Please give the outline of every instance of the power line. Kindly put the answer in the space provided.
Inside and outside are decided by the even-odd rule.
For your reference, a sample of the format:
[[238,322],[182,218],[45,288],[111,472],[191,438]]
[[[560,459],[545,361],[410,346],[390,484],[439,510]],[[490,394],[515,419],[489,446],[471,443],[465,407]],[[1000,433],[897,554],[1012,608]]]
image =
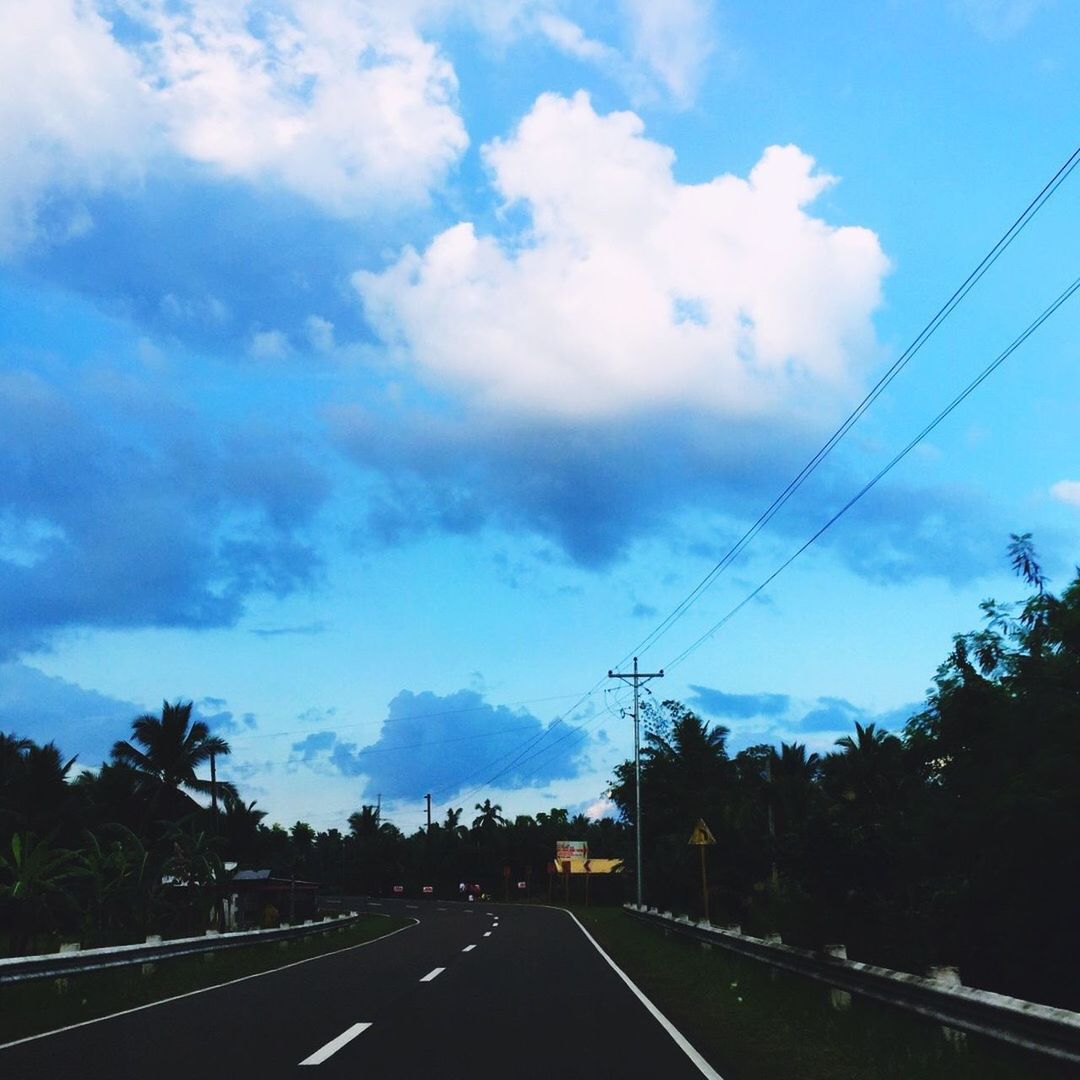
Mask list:
[[666,665],[667,670],[679,665],[719,630],[812,545],[904,458],[969,396],[1065,303],[1080,287],[1079,276],[992,361],[913,438],[799,548],[754,589],[707,631]]
[[752,541],[805,482],[870,407],[915,356],[1038,213],[1080,162],[1080,146],[1078,146],[1047,183],[965,279],[849,415],[750,527],[682,601],[640,642],[619,661],[619,667],[634,655],[640,655],[653,646],[686,612],[700,596]]

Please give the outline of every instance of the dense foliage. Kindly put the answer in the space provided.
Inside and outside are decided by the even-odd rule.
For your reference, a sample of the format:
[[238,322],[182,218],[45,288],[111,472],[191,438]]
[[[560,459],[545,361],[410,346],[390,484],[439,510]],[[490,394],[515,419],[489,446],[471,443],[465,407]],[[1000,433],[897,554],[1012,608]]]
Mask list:
[[[968,983],[1080,1009],[1074,966],[1080,958],[1080,842],[1080,577],[1057,596],[1050,592],[1027,535],[1014,538],[1010,551],[1014,568],[1034,592],[1018,605],[984,602],[985,627],[956,637],[927,702],[898,735],[862,725],[821,758],[800,745],[756,746],[729,757],[725,727],[708,725],[676,701],[648,707],[649,729],[643,754],[643,829],[648,903],[698,911],[702,905],[697,853],[686,844],[695,819],[703,816],[719,842],[710,851],[712,917],[753,931],[780,930],[788,941],[812,946],[844,941],[851,956],[916,970],[930,964],[957,963]],[[628,822],[635,816],[632,763],[618,769],[613,796]]]

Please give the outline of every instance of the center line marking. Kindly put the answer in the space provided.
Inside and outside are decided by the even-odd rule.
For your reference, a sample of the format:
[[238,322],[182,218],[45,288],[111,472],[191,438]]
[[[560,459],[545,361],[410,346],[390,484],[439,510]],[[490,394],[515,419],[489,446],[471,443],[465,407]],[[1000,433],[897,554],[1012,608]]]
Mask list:
[[463,948],[462,952],[467,953],[475,949],[477,945],[471,944]]
[[319,1065],[325,1061],[344,1046],[372,1025],[368,1022],[361,1022],[353,1025],[344,1032],[326,1044],[314,1053],[299,1063],[300,1066]]
[[491,931],[487,931],[489,932],[484,932],[483,937],[487,938],[491,936]]
[[429,982],[434,980],[441,973],[446,970],[445,967],[437,967],[420,979],[420,982]]

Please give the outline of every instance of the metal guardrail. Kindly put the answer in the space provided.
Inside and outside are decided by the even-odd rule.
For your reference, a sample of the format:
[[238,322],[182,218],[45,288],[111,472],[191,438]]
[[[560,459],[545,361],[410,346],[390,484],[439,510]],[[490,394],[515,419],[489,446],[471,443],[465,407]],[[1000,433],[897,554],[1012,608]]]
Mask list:
[[723,928],[628,903],[624,909],[634,918],[822,982],[830,986],[885,1002],[931,1018],[953,1028],[984,1035],[1066,1061],[1080,1063],[1080,1013],[960,985],[957,978],[949,981],[883,968],[824,953],[746,935],[734,928]]
[[65,950],[57,953],[23,957],[0,958],[0,986],[34,979],[66,977],[86,972],[138,964],[147,964],[179,956],[207,953],[261,943],[280,942],[346,927],[359,919],[359,914],[353,911],[346,915],[306,921],[302,924],[275,928],[221,933],[209,931],[204,936],[167,940],[151,937],[143,943],[101,948]]

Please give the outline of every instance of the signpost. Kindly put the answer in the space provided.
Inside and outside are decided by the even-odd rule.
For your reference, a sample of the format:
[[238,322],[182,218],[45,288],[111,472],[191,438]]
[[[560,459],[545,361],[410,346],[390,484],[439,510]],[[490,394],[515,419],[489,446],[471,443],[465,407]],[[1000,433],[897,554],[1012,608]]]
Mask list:
[[574,840],[557,840],[555,859],[560,862],[576,859],[583,860],[588,859],[588,847],[587,842]]
[[570,859],[561,860],[561,866],[564,882],[564,896],[566,905],[569,906],[569,897],[570,877],[572,868],[572,864]]
[[585,906],[589,907],[589,884],[591,873],[591,869],[590,860],[586,859],[584,862],[583,866],[585,874]]
[[705,922],[711,922],[709,910],[709,896],[706,867],[705,852],[706,847],[716,843],[715,839],[704,820],[699,818],[691,834],[688,844],[699,848],[701,869]]

